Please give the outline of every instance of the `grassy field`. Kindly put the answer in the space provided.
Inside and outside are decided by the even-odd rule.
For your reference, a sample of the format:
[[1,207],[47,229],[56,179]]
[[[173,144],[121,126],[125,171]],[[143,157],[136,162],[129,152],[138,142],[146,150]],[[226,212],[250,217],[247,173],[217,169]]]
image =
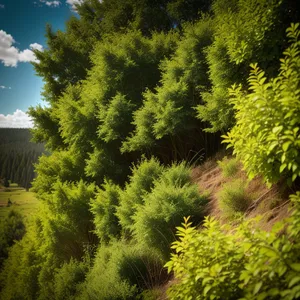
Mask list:
[[[38,201],[35,197],[33,192],[28,192],[21,187],[19,187],[15,184],[11,184],[10,188],[0,188],[0,219],[2,219],[8,214],[9,210],[13,208],[21,213],[26,217],[32,214],[36,211]],[[9,198],[12,203],[11,207],[7,207],[8,200]]]

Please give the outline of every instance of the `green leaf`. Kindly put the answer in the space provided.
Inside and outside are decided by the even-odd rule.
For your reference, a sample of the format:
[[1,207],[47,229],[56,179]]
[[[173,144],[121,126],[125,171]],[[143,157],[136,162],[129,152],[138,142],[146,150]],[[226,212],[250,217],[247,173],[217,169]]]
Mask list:
[[275,142],[274,142],[269,146],[268,151],[270,152],[278,145],[277,141]]
[[254,295],[256,295],[259,291],[260,290],[263,283],[262,281],[260,282],[258,282],[255,286],[253,292]]
[[205,287],[203,291],[204,296],[206,296],[207,293],[211,290],[212,286],[210,285],[209,285]]
[[279,293],[279,289],[275,288],[271,288],[268,292],[269,295],[272,296],[277,296]]
[[294,182],[298,176],[297,174],[293,174],[292,178],[292,182]]
[[300,281],[300,276],[299,276],[292,278],[292,279],[289,283],[288,287],[290,288]]
[[282,124],[281,126],[277,126],[272,129],[272,132],[275,134],[277,134],[281,132],[283,128]]
[[300,263],[293,263],[289,265],[292,269],[298,272],[300,272]]
[[206,286],[206,283],[213,280],[211,277],[205,277],[202,282],[203,287],[205,284]]
[[287,166],[287,164],[285,163],[281,165],[279,171],[281,173],[284,171]]
[[292,143],[291,141],[289,141],[285,142],[282,146],[282,149],[286,152],[287,151],[289,147]]

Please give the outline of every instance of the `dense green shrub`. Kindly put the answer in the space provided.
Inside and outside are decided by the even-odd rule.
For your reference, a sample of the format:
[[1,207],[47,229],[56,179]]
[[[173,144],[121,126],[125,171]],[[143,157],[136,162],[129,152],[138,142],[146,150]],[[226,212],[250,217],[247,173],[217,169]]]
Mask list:
[[99,238],[103,242],[107,242],[112,238],[116,238],[120,237],[121,225],[120,227],[119,221],[115,214],[120,200],[120,194],[121,190],[119,186],[116,185],[109,181],[105,181],[100,190],[98,191],[96,199],[91,202],[91,210],[94,216],[93,221],[95,225],[95,231]]
[[242,179],[235,179],[235,180],[228,182],[223,185],[221,190],[218,194],[219,204],[221,209],[225,216],[230,217],[234,216],[234,213],[245,212],[251,203],[251,199],[247,193],[246,189],[247,183]]
[[58,300],[75,299],[78,293],[79,293],[80,283],[84,282],[86,274],[88,270],[87,262],[81,262],[71,259],[69,263],[64,263],[60,268],[56,270],[54,278],[54,298]]
[[235,0],[231,1],[215,0],[212,5],[212,11],[214,15],[214,37],[212,45],[208,47],[206,51],[207,55],[206,58],[209,68],[209,77],[212,85],[210,89],[202,92],[203,103],[197,106],[198,116],[200,119],[209,123],[211,127],[206,129],[209,132],[213,132],[226,130],[232,127],[235,123],[233,107],[229,100],[228,89],[233,83],[245,83],[246,76],[249,64],[255,61],[264,66],[267,74],[273,76],[277,66],[276,60],[280,58],[281,49],[286,43],[284,36],[283,24],[287,26],[292,20],[292,8],[285,9],[294,1],[260,0]]
[[150,160],[142,160],[140,164],[132,168],[132,174],[129,178],[129,180],[124,189],[120,194],[120,203],[117,209],[117,215],[120,221],[123,231],[132,232],[133,216],[136,212],[138,206],[144,204],[144,196],[151,191],[154,185],[154,181],[162,174],[163,168],[160,164],[158,160],[152,157]]
[[[171,287],[168,292],[171,299],[277,299],[298,299],[300,295],[300,274],[299,253],[300,245],[299,241],[300,233],[300,192],[291,197],[294,208],[291,219],[277,224],[269,233],[255,227],[256,219],[240,224],[234,231],[227,225],[220,225],[218,221],[208,217],[205,221],[203,230],[199,231],[188,223],[188,217],[182,227],[178,227],[179,240],[173,243],[172,248],[176,250],[171,259],[166,265],[170,271],[174,271],[177,280]],[[281,233],[285,227],[285,234]]]
[[251,74],[248,80],[250,85],[250,92],[247,94],[241,90],[241,86],[233,86],[230,91],[231,97],[231,101],[234,106],[237,123],[228,134],[223,140],[235,149],[232,151],[236,154],[237,158],[241,160],[250,178],[260,174],[264,177],[265,181],[270,184],[278,181],[281,175],[285,175],[290,183],[294,181],[300,174],[300,140],[299,136],[300,120],[300,100],[299,95],[300,91],[299,87],[300,77],[300,47],[299,34],[300,36],[299,24],[293,24],[287,30],[287,35],[292,43],[290,47],[283,53],[285,57],[281,59],[280,73],[276,78],[268,81],[263,71],[258,68],[257,64],[253,64]]
[[40,213],[41,221],[40,226],[42,229],[42,235],[40,238],[44,243],[45,253],[49,252],[55,255],[55,257],[59,262],[68,261],[71,257],[80,260],[84,253],[86,245],[91,245],[95,243],[97,239],[94,233],[93,215],[90,211],[90,202],[95,196],[95,184],[89,185],[81,181],[75,184],[65,183],[55,183],[53,193],[46,198],[42,211]]
[[171,259],[166,265],[169,271],[174,271],[175,278],[178,278],[178,283],[172,285],[168,292],[170,299],[210,299],[210,296],[215,296],[216,299],[237,299],[242,295],[239,286],[239,274],[241,266],[244,265],[244,258],[240,251],[240,245],[235,242],[236,238],[234,235],[225,235],[222,230],[223,228],[217,221],[206,217],[204,224],[204,230],[198,231],[188,223],[189,218],[185,219],[185,222],[182,227],[178,227],[178,232],[179,240],[173,243],[171,248],[175,249],[176,253],[172,253]]
[[239,162],[236,157],[228,158],[225,156],[222,160],[217,162],[222,171],[222,175],[226,178],[234,177],[238,171],[239,169]]
[[21,240],[24,235],[26,230],[25,228],[24,219],[22,215],[18,212],[14,210],[10,210],[8,214],[0,223],[0,269],[5,259],[7,258],[9,249],[15,242]]
[[200,222],[203,216],[203,206],[206,202],[206,198],[200,196],[197,185],[191,183],[190,170],[183,165],[185,164],[178,164],[166,169],[159,179],[155,180],[153,189],[148,194],[144,196],[144,205],[138,206],[136,214],[133,217],[134,221],[133,228],[133,233],[139,244],[144,245],[144,247],[152,247],[158,249],[166,259],[168,256],[168,251],[170,243],[175,239],[175,227],[179,225],[184,215],[193,215],[193,219],[195,223]]
[[85,299],[96,300],[101,299],[105,300],[116,299],[133,299],[145,288],[150,288],[152,283],[154,286],[161,278],[164,273],[162,270],[163,264],[154,251],[148,248],[139,248],[135,245],[129,244],[123,241],[117,241],[108,245],[99,247],[98,252],[94,260],[94,265],[87,275],[85,283],[82,288],[82,293],[78,299]]
[[[148,88],[144,94],[143,105],[134,114],[133,122],[135,129],[123,144],[122,151],[129,151],[139,150],[148,147],[153,146],[155,141],[157,144],[163,137],[170,136],[175,136],[184,131],[184,135],[189,135],[192,130],[200,126],[200,122],[196,122],[196,116],[193,106],[201,102],[199,92],[210,86],[207,74],[207,64],[205,60],[205,48],[212,43],[213,31],[213,19],[206,17],[202,17],[196,24],[185,24],[182,37],[175,52],[170,59],[166,59],[161,61],[160,69],[162,78],[153,91]],[[180,153],[178,145],[174,150],[175,144],[170,144],[174,151],[178,151],[177,155],[182,155],[187,153]]]
[[1,270],[0,277],[0,299],[35,299],[38,297],[39,287],[38,277],[43,261],[39,250],[41,245],[38,240],[40,232],[35,226],[28,225],[26,228],[26,233],[22,240],[15,243],[10,249],[8,258],[5,261]]

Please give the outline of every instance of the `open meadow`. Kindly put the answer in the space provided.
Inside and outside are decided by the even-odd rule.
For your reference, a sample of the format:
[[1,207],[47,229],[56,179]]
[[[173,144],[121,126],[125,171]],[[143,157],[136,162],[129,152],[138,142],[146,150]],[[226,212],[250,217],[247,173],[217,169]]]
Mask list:
[[[21,213],[26,217],[34,213],[37,207],[38,200],[35,197],[33,192],[27,192],[23,187],[19,187],[15,184],[11,184],[11,186],[7,188],[0,188],[0,220],[4,218],[12,208],[13,208]],[[8,207],[9,198],[12,204]]]

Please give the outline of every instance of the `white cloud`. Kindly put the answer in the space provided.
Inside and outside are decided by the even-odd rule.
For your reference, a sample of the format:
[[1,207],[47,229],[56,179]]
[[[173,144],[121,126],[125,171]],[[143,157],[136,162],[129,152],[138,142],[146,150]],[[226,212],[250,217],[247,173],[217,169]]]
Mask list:
[[43,46],[37,43],[32,43],[34,44],[30,44],[30,48],[33,50],[43,51]]
[[31,128],[33,127],[33,123],[32,119],[28,116],[29,115],[21,110],[17,109],[13,114],[8,114],[6,115],[0,114],[0,128]]
[[76,9],[75,5],[78,4],[80,4],[84,2],[84,0],[68,0],[65,2],[71,6],[73,10],[77,10]]
[[52,7],[58,7],[60,6],[61,2],[56,0],[52,1],[40,0],[40,2],[45,3],[47,6]]
[[16,42],[15,41],[14,38],[9,34],[2,30],[0,30],[0,60],[5,66],[16,67],[19,61],[20,62],[38,62],[37,58],[36,58],[34,53],[32,50],[36,49],[40,51],[44,48],[40,45],[36,43],[30,45],[30,49],[26,49],[22,51],[12,45]]
[[11,87],[3,86],[5,85],[0,85],[0,89],[11,89]]

